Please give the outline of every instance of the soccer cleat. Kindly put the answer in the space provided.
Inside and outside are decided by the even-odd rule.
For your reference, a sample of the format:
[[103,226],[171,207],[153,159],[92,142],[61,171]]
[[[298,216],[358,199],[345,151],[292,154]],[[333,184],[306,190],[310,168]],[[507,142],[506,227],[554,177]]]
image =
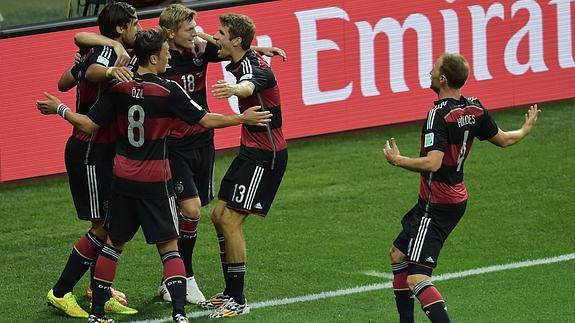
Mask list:
[[174,322],[181,323],[190,323],[189,319],[184,316],[185,315],[180,314],[176,314],[173,318]]
[[[114,289],[115,288],[110,288],[112,298],[114,298],[119,301],[122,305],[126,305],[128,304],[126,295],[122,292]],[[90,285],[89,285],[86,294],[86,296],[90,301],[92,298],[93,293]]]
[[213,296],[208,300],[201,302],[198,304],[201,308],[206,309],[214,309],[218,308],[224,304],[227,300],[231,298],[230,296],[225,295],[222,293],[217,293],[217,294]]
[[230,297],[219,307],[214,310],[215,311],[208,316],[212,318],[234,317],[239,315],[248,314],[250,310],[246,300],[244,304],[238,304],[234,299]]
[[206,301],[205,297],[199,288],[194,277],[188,277],[186,280],[186,301],[191,304],[196,304],[196,305]]
[[158,288],[158,296],[164,300],[164,301],[171,302],[172,300],[168,290],[165,284],[164,280],[162,280]]
[[104,317],[100,318],[94,315],[90,315],[88,319],[88,323],[114,323],[116,322],[112,319],[108,319],[107,317]]
[[79,306],[74,295],[70,292],[67,293],[61,298],[54,297],[53,290],[50,290],[47,295],[47,301],[48,305],[57,309],[63,312],[71,317],[82,318],[88,318],[89,314]]
[[136,309],[128,307],[120,303],[117,299],[113,298],[110,298],[105,304],[104,308],[106,313],[112,313],[116,314],[131,315],[139,313]]

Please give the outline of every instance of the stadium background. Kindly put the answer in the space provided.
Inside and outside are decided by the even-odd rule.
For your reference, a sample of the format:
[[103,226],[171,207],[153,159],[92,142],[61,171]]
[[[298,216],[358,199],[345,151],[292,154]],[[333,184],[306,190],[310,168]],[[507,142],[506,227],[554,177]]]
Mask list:
[[[573,58],[573,6],[570,1],[426,1],[408,2],[392,0],[381,3],[364,0],[319,0],[315,1],[281,0],[200,12],[198,19],[200,28],[212,34],[217,27],[219,14],[230,10],[251,16],[257,25],[257,44],[279,46],[287,51],[289,62],[272,59],[272,65],[280,83],[286,135],[288,139],[405,122],[423,119],[430,106],[428,72],[437,56],[443,52],[458,50],[468,58],[473,69],[464,91],[484,99],[482,103],[491,110],[573,97],[573,84],[575,80],[575,62]],[[97,31],[96,26],[76,29],[0,39],[0,51],[4,69],[1,78],[3,89],[0,93],[3,111],[0,117],[0,182],[9,181],[64,172],[62,152],[71,128],[55,118],[43,118],[35,109],[34,102],[46,91],[57,93],[56,84],[62,71],[71,64],[74,49],[73,34],[81,30]],[[219,130],[215,139],[218,148],[236,147],[239,143],[239,128]],[[236,103],[210,99],[210,106],[215,112],[230,113]],[[224,77],[223,64],[211,66],[208,73],[208,85]],[[157,18],[142,19],[142,27],[149,28],[157,25]],[[73,104],[75,94],[71,92],[60,95],[64,102]]]

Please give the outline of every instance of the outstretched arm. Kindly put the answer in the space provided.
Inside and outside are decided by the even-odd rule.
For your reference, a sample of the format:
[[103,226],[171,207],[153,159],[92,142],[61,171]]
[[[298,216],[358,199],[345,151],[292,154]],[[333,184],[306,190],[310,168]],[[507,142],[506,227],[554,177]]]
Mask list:
[[56,113],[62,117],[66,120],[71,124],[80,130],[87,133],[91,133],[96,130],[99,126],[95,123],[88,117],[85,115],[73,112],[56,97],[45,91],[44,94],[48,100],[37,100],[37,107],[39,111],[43,114],[47,115]]
[[265,126],[271,119],[272,114],[268,111],[258,111],[262,108],[259,106],[253,106],[248,109],[243,113],[239,115],[233,115],[229,116],[213,113],[207,113],[201,120],[200,118],[199,124],[207,128],[220,128],[238,125],[242,124],[258,126]]
[[[260,52],[262,54],[270,57],[278,55],[282,57],[283,61],[287,60],[286,52],[282,49],[277,47],[268,47],[250,46],[250,49]],[[210,35],[206,33],[202,32],[198,32],[198,36],[204,40],[213,44],[216,45],[214,38]]]
[[212,93],[215,97],[219,99],[223,99],[228,98],[235,95],[240,98],[244,98],[248,97],[252,95],[255,89],[254,83],[247,81],[243,81],[239,83],[235,84],[231,84],[224,80],[219,80],[216,84],[212,85]]
[[444,154],[444,152],[437,150],[432,150],[428,152],[426,156],[413,158],[407,157],[401,155],[394,138],[389,139],[391,140],[387,140],[384,149],[384,153],[387,160],[391,165],[397,166],[415,172],[436,172],[441,166]]
[[495,145],[503,148],[508,147],[517,143],[523,139],[527,135],[531,132],[534,127],[538,117],[538,114],[542,111],[538,109],[537,104],[531,106],[525,114],[525,119],[524,123],[520,129],[509,131],[504,131],[499,129],[497,134],[493,137],[488,140]]
[[250,46],[251,49],[260,53],[263,55],[267,56],[272,57],[277,55],[282,57],[283,61],[287,60],[286,52],[282,49],[277,47],[268,47]]

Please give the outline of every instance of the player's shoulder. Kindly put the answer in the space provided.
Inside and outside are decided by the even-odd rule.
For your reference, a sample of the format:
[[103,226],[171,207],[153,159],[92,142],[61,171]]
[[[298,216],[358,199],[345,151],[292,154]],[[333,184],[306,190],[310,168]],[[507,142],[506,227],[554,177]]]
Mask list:
[[482,109],[484,108],[480,101],[477,97],[462,97],[462,101],[468,106],[474,106],[478,107]]

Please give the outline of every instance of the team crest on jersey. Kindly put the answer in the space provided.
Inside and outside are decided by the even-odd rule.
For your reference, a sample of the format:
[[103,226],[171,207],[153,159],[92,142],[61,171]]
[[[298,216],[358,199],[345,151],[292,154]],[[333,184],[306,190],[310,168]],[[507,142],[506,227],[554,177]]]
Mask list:
[[176,194],[181,194],[184,190],[184,186],[182,182],[177,182],[175,186],[175,190]]
[[425,148],[432,146],[434,143],[434,133],[429,133],[425,135],[424,145],[424,149]]
[[202,58],[193,58],[193,61],[194,65],[198,66],[198,67],[203,65],[204,63],[204,59]]

